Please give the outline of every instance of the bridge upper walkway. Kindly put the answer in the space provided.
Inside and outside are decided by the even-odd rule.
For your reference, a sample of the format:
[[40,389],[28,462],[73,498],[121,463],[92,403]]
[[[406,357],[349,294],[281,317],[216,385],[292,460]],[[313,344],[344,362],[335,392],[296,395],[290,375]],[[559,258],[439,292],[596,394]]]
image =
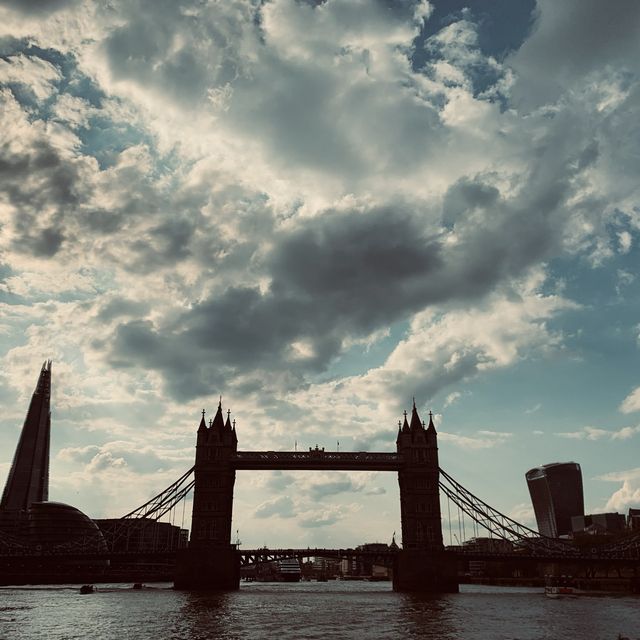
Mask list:
[[348,452],[326,452],[318,448],[307,451],[284,452],[278,451],[238,451],[232,459],[232,464],[236,470],[334,470],[351,471],[355,470],[366,471],[398,471],[402,463],[402,456],[396,453]]

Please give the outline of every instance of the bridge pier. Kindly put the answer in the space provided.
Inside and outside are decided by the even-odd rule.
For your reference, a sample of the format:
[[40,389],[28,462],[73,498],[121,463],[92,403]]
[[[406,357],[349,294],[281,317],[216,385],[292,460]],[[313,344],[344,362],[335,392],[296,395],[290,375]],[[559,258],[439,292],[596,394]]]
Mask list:
[[445,593],[457,593],[459,589],[457,574],[457,561],[454,555],[446,551],[432,552],[408,551],[403,550],[398,552],[394,562],[393,577],[393,590],[400,592]]
[[181,590],[238,590],[240,585],[240,558],[234,546],[230,545],[226,547],[204,547],[184,549],[178,552],[174,582],[174,588]]

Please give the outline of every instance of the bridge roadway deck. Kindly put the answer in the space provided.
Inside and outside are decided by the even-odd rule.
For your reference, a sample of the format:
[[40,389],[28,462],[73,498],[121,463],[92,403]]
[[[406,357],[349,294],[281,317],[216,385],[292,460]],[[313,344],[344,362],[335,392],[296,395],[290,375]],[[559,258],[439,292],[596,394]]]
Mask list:
[[360,550],[352,548],[329,549],[325,548],[290,548],[274,549],[260,548],[251,550],[238,550],[243,565],[259,562],[267,562],[287,558],[309,558],[313,557],[336,558],[352,558],[359,557],[392,559],[398,553],[390,550],[386,551]]
[[[177,554],[175,550],[168,551],[156,550],[129,552],[102,551],[98,552],[64,552],[58,553],[36,552],[26,549],[21,552],[0,552],[0,568],[7,563],[13,563],[74,560],[95,561],[109,560],[121,562],[137,562],[171,561],[175,560]],[[629,565],[640,567],[640,559],[639,555],[603,556],[593,555],[567,556],[551,554],[535,554],[524,552],[462,552],[458,549],[445,549],[451,554],[460,559],[467,559],[493,561],[505,561],[537,563],[542,562],[555,562],[563,564],[584,564]],[[361,550],[350,548],[331,549],[323,548],[286,548],[276,549],[261,548],[257,549],[235,549],[242,565],[293,557],[323,557],[342,558],[363,557],[391,559],[398,551],[383,551]]]
[[233,467],[238,470],[336,470],[351,471],[355,470],[366,471],[398,471],[402,463],[402,456],[396,453],[346,452],[327,452],[315,449],[315,450],[295,452],[265,451],[238,451],[232,460]]

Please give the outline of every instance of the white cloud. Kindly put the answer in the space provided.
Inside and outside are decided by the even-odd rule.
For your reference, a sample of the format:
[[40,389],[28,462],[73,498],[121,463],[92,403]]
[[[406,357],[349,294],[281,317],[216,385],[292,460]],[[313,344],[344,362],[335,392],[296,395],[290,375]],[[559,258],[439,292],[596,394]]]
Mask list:
[[457,402],[462,396],[461,392],[456,391],[447,395],[444,402],[443,407],[445,409],[450,406]]
[[63,78],[54,65],[38,57],[21,55],[9,56],[5,59],[0,59],[0,83],[19,83],[27,90],[31,91],[36,99],[40,101],[50,97],[55,90],[55,84]]
[[624,399],[619,408],[621,412],[626,414],[638,411],[640,411],[640,387],[635,389]]
[[603,439],[616,440],[626,440],[634,436],[635,434],[640,433],[640,426],[627,426],[614,431],[587,426],[580,430],[571,432],[559,432],[554,435],[564,438],[583,440],[590,440],[594,441]]
[[296,514],[293,500],[288,496],[279,496],[279,497],[263,502],[255,509],[254,516],[257,518],[268,518],[272,517],[289,518],[294,517]]
[[440,430],[438,434],[439,439],[446,443],[450,443],[461,448],[473,450],[478,449],[487,449],[502,445],[511,439],[513,434],[505,432],[483,431],[478,431],[476,435],[463,435]]
[[606,504],[605,509],[624,513],[630,508],[636,508],[640,507],[640,468],[630,469],[630,470],[614,472],[602,475],[598,479],[605,481],[622,483],[622,486],[611,495]]
[[618,233],[619,246],[620,253],[626,254],[630,251],[632,244],[632,238],[631,234],[627,231],[622,231]]
[[534,510],[530,503],[521,503],[514,506],[507,514],[511,518],[520,523],[537,530],[537,527]]
[[618,269],[616,273],[617,279],[616,287],[616,291],[619,296],[622,295],[624,288],[629,286],[634,283],[636,278],[634,274],[629,271],[621,269]]
[[325,527],[333,525],[348,515],[356,513],[362,509],[360,505],[354,503],[347,505],[342,505],[327,507],[319,507],[315,506],[300,514],[299,526],[304,529],[310,529],[320,527]]

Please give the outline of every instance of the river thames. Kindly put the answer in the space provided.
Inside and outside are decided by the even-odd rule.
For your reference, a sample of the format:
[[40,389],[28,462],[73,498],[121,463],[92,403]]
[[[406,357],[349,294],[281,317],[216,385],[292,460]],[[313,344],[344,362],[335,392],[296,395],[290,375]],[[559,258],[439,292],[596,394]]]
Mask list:
[[5,640],[87,640],[121,640],[128,637],[137,640],[278,639],[327,638],[382,639],[427,638],[442,640],[556,640],[560,639],[617,640],[620,635],[635,639],[640,638],[640,596],[570,598],[555,600],[546,598],[540,589],[462,585],[460,594],[432,597],[419,597],[391,592],[390,583],[345,582],[307,583],[244,583],[238,592],[215,594],[176,592],[166,584],[134,591],[129,585],[99,585],[96,594],[80,595],[77,586],[0,588],[0,639]]

